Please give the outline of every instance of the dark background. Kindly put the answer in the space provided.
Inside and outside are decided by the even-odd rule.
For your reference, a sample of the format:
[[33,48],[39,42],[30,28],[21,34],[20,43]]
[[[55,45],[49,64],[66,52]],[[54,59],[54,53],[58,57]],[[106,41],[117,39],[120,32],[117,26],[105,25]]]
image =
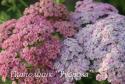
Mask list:
[[[39,0],[0,0],[0,23],[1,23],[9,19],[16,18],[20,18],[18,17],[22,16],[22,13],[25,8],[31,4],[35,3],[35,2]],[[109,3],[115,6],[119,11],[119,13],[125,15],[125,0],[94,0],[97,1],[104,2],[105,3]],[[74,10],[75,2],[79,0],[56,0],[62,2],[62,1],[66,1],[64,2],[68,9],[72,11]]]

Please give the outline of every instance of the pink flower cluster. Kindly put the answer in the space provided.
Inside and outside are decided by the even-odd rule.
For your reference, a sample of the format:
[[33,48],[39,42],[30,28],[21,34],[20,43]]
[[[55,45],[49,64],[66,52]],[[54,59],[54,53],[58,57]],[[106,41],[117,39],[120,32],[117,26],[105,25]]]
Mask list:
[[32,73],[37,69],[39,69],[44,72],[48,73],[52,71],[56,74],[54,76],[58,75],[54,70],[53,66],[53,62],[57,57],[60,52],[61,44],[61,39],[63,38],[71,37],[74,35],[75,31],[72,22],[69,22],[68,15],[69,17],[68,12],[66,8],[63,4],[58,4],[54,2],[52,1],[54,0],[40,0],[42,1],[36,3],[35,5],[31,5],[31,7],[25,9],[24,16],[23,16],[17,20],[13,19],[6,22],[0,25],[0,37],[1,35],[0,42],[0,48],[2,49],[0,53],[0,74],[5,81],[7,77],[10,77],[13,81],[18,80],[18,83],[23,84],[41,84],[39,83],[46,84],[54,84],[54,82],[60,84],[59,81],[59,77],[53,78],[53,82],[51,77],[51,79],[47,77],[43,78],[36,78],[32,77],[24,78],[26,77],[21,78],[11,77],[11,73],[15,71],[19,73]]
[[66,19],[64,18],[68,17],[69,12],[68,11],[64,5],[62,4],[55,4],[54,0],[40,0],[40,3],[38,2],[33,5],[32,5],[28,8],[26,8],[25,12],[24,10],[24,14],[28,15],[26,14],[32,14],[33,13],[38,14],[38,13],[43,16],[46,17],[51,18],[55,18],[55,19],[59,18],[63,19],[61,18]]

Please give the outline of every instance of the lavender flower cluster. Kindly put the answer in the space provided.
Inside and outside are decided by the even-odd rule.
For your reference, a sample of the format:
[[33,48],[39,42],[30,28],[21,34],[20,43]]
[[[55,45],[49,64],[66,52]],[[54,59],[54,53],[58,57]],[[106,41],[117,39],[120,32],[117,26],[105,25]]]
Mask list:
[[95,2],[92,1],[94,0],[82,0],[84,1],[79,1],[76,3],[76,7],[75,12],[71,13],[70,16],[71,21],[75,22],[73,23],[76,24],[76,27],[81,28],[85,27],[87,24],[93,24],[98,20],[103,19],[109,15],[113,13],[118,13],[118,10],[111,5],[110,4]]
[[[41,0],[36,3],[25,9],[23,16],[18,19],[13,19],[6,22],[0,25],[0,75],[2,76],[2,80],[5,81],[7,77],[11,78],[14,84],[70,84],[74,84],[74,80],[78,80],[86,74],[88,70],[92,70],[100,73],[96,77],[98,81],[103,80],[109,79],[107,80],[112,84],[124,84],[125,82],[125,41],[125,16],[119,15],[117,9],[111,5],[103,3],[95,2],[92,0],[84,0],[76,2],[76,8],[74,12],[69,12],[63,4],[55,3],[54,0]],[[46,73],[53,73],[52,77],[46,76],[48,77],[12,77],[12,73],[15,71],[19,73],[35,73],[37,69],[41,72]]]
[[[99,72],[101,74],[97,75],[97,80],[104,80],[109,79],[107,80],[113,84],[124,84],[125,82],[125,77],[124,70],[125,66],[124,61],[125,56],[124,53],[125,40],[124,39],[125,21],[125,17],[121,15],[119,15],[117,9],[116,9],[112,6],[108,4],[94,2],[91,0],[85,0],[83,1],[78,1],[76,5],[76,9],[75,12],[71,13],[70,16],[70,21],[73,21],[78,32],[72,38],[68,38],[63,41],[63,46],[61,50],[60,56],[61,57],[56,60],[55,65],[56,69],[60,71],[64,70],[63,71],[71,73],[87,73],[87,71],[91,70],[95,72]],[[65,76],[65,83],[68,84],[72,84],[73,80],[77,80],[81,78],[80,74],[77,78],[77,76],[69,77]]]

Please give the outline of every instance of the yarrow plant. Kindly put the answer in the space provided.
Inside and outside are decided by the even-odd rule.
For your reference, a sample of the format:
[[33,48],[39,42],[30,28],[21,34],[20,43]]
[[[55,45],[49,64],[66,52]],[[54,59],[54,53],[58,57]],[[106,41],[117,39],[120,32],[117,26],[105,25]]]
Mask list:
[[[33,4],[29,7],[25,9],[23,16],[18,19],[13,19],[6,22],[0,25],[0,75],[2,76],[2,80],[5,81],[9,77],[13,81],[12,84],[74,84],[76,80],[80,80],[84,76],[88,76],[85,74],[89,71],[98,72],[96,78],[98,81],[107,80],[113,84],[125,84],[125,70],[124,72],[125,67],[124,54],[125,54],[124,50],[125,42],[124,35],[125,37],[124,29],[125,31],[125,16],[119,15],[116,8],[108,4],[94,2],[93,0],[84,0],[76,2],[76,8],[74,12],[69,12],[64,4],[58,3],[54,0],[41,0]],[[41,74],[43,76],[35,76],[33,73],[37,72],[46,73],[46,76]],[[23,75],[18,73],[31,73],[33,74],[29,76],[23,77]],[[14,72],[19,74],[15,78]]]
[[[0,48],[2,49],[0,53],[0,76],[1,74],[3,80],[6,80],[7,77],[11,77],[11,73],[15,71],[19,73],[23,72],[28,73],[32,72],[33,73],[36,69],[40,69],[40,71],[47,72],[51,71],[50,70],[54,72],[53,64],[53,60],[57,58],[57,56],[60,52],[61,44],[61,35],[63,39],[64,38],[65,38],[73,36],[75,32],[72,22],[69,22],[68,17],[68,12],[64,5],[62,4],[58,4],[54,2],[52,1],[54,0],[40,0],[40,1],[31,6],[24,11],[24,16],[23,16],[17,20],[14,19],[6,22],[0,25],[0,37],[1,35],[0,42]],[[10,78],[14,81],[15,81],[21,84],[37,84],[41,83],[46,84],[44,83],[52,84],[53,81],[48,81],[51,79],[47,78],[35,78],[31,77],[25,78],[12,78],[14,77]]]

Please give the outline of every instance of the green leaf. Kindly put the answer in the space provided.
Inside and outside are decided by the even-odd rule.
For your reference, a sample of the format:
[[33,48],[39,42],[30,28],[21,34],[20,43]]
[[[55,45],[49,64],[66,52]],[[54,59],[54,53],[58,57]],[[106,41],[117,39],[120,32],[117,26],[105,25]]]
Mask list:
[[6,0],[2,0],[1,3],[1,5],[6,5],[7,3],[7,1]]
[[4,23],[3,22],[8,20],[9,18],[10,20],[10,17],[6,12],[2,11],[0,13],[0,23]]
[[61,32],[53,32],[52,35],[56,38],[60,39],[61,40],[64,38],[62,34],[59,33]]
[[88,72],[88,77],[82,77],[81,80],[75,80],[75,84],[110,84],[107,80],[99,81],[96,80],[96,75],[99,74],[94,72],[92,73],[93,72]]
[[12,84],[12,82],[8,77],[5,82],[2,81],[2,77],[0,77],[0,84]]
[[57,3],[64,3],[66,1],[64,0],[53,0]]
[[2,48],[0,48],[0,53],[2,50]]
[[66,3],[65,4],[68,10],[70,11],[74,11],[75,9],[75,5],[77,0],[68,0],[64,2]]
[[33,67],[33,65],[29,63],[24,59],[21,59],[23,65],[24,64],[25,65],[27,69],[31,70]]
[[44,42],[45,41],[39,40],[35,41],[33,44],[29,44],[28,47],[29,48],[42,46]]
[[100,81],[99,80],[100,84],[112,84],[107,81],[109,80],[102,80],[104,81]]
[[0,48],[0,52],[4,51],[5,49]]

